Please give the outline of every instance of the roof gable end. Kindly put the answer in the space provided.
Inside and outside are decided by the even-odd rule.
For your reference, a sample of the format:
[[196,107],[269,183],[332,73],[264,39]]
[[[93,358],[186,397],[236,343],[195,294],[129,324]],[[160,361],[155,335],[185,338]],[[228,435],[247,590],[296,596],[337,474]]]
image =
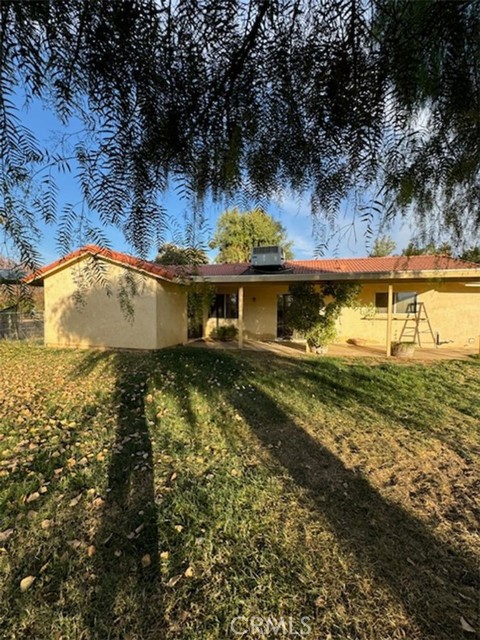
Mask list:
[[67,266],[83,257],[90,256],[93,258],[102,258],[110,262],[128,267],[156,278],[172,281],[176,276],[174,270],[152,262],[133,257],[133,256],[94,245],[87,245],[75,251],[74,251],[29,275],[24,280],[25,283],[32,283],[50,276],[58,270]]

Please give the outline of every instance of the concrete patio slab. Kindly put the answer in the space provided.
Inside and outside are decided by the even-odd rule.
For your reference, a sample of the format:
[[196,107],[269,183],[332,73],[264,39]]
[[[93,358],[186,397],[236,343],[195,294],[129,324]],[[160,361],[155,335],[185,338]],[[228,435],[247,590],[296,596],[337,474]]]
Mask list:
[[[446,360],[469,360],[473,354],[478,354],[478,348],[453,349],[440,347],[436,348],[417,348],[412,358],[387,358],[385,354],[385,347],[380,345],[369,345],[361,346],[344,343],[329,345],[328,356],[335,357],[352,357],[373,358],[398,362],[426,362]],[[245,340],[243,349],[247,351],[265,352],[286,357],[322,357],[306,353],[305,345],[297,342],[279,341],[259,341]],[[226,342],[201,339],[187,343],[191,347],[205,347],[220,350],[238,350],[238,341]]]

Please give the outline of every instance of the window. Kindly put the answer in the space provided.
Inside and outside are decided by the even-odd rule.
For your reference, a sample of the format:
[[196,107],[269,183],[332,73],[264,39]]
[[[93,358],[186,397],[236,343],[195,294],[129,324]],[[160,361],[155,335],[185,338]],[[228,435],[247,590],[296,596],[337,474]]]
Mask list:
[[238,301],[237,294],[216,294],[210,310],[209,317],[214,317],[218,319],[236,319],[238,316]]
[[[417,292],[397,292],[393,294],[393,311],[396,313],[417,313]],[[375,305],[377,313],[388,313],[388,293],[384,292],[377,292],[375,295]]]
[[387,313],[388,311],[388,293],[378,292],[375,295],[375,305],[377,313]]
[[399,292],[394,294],[395,300],[395,313],[417,313],[417,294],[414,292]]

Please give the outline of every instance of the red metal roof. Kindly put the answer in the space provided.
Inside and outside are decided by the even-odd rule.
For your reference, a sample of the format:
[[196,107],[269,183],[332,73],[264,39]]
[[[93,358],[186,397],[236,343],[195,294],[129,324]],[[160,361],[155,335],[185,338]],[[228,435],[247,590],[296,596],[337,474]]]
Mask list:
[[[400,256],[328,259],[296,261],[288,261],[284,264],[292,275],[332,273],[358,274],[367,273],[415,272],[420,271],[480,269],[478,264],[463,261],[444,256],[425,255],[412,257]],[[30,282],[41,279],[54,270],[63,265],[84,255],[99,256],[131,267],[148,273],[156,277],[172,280],[177,276],[186,274],[190,271],[191,275],[197,275],[209,277],[252,275],[251,267],[249,263],[199,265],[195,268],[172,266],[167,267],[156,263],[139,259],[129,255],[93,245],[87,245],[44,267],[26,278],[24,282]]]

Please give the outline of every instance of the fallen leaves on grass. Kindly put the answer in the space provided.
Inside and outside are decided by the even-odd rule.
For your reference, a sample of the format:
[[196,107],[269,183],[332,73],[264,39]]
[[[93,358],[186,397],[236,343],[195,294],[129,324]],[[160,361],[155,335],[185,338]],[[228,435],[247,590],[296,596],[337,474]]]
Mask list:
[[465,632],[470,633],[476,633],[475,629],[470,624],[463,616],[461,616],[460,621],[461,627]]
[[173,587],[182,579],[183,575],[184,574],[178,574],[169,579],[169,580],[166,584],[167,587]]
[[13,534],[14,533],[14,529],[8,529],[0,533],[0,543],[6,542]]
[[78,505],[78,504],[81,500],[82,499],[83,493],[81,493],[79,494],[69,502],[69,507],[74,507]]
[[[78,628],[78,635],[141,637],[144,628],[153,636],[168,626],[170,639],[181,635],[181,622],[190,615],[193,621],[234,614],[241,597],[247,610],[277,601],[309,615],[314,599],[325,637],[355,627],[355,638],[419,636],[416,617],[425,622],[425,635],[437,626],[414,602],[410,621],[401,602],[383,591],[383,582],[360,559],[358,563],[338,548],[336,539],[366,533],[360,555],[375,544],[370,538],[382,531],[382,514],[389,514],[391,502],[422,521],[434,545],[450,537],[457,548],[476,550],[475,527],[467,517],[475,476],[473,418],[479,414],[473,398],[479,372],[466,365],[449,365],[405,375],[402,370],[361,365],[286,363],[281,366],[247,355],[216,359],[200,353],[104,356],[116,363],[109,376],[94,369],[68,377],[78,364],[97,360],[97,355],[33,350],[19,347],[0,377],[0,478],[7,511],[2,535],[10,539],[0,551],[6,595],[13,575],[13,588],[19,592],[20,574],[39,581],[22,597],[27,615],[10,615],[8,637],[21,636],[27,625],[48,637],[48,632],[67,633],[92,615],[92,602],[84,581],[118,586],[118,618],[97,616],[98,629]],[[324,467],[343,503],[337,509],[331,505],[328,487],[322,487],[310,508],[282,464],[285,445],[296,425],[338,458],[338,470]],[[476,620],[473,587],[453,582],[451,592],[464,588],[466,594],[444,596],[444,638],[475,636]],[[355,486],[364,487],[369,517],[355,529],[358,514],[353,505],[353,531],[332,532],[327,520],[351,509]],[[424,580],[430,546],[419,544],[398,560],[398,572],[413,580]],[[155,592],[138,588],[139,573],[147,577],[158,560],[164,588]],[[137,361],[152,378],[132,393]],[[432,404],[415,393],[425,376],[431,381]],[[306,480],[324,468],[310,463],[316,452],[305,451]],[[396,585],[394,561],[386,563],[385,576]],[[230,584],[238,599],[218,598]],[[444,382],[455,384],[444,408]],[[198,577],[210,577],[200,589],[191,589]],[[43,498],[24,507],[32,490]],[[433,397],[443,412],[431,419]],[[145,554],[143,537],[159,551]],[[153,524],[156,515],[165,518],[158,532]],[[388,558],[379,544],[378,564]],[[125,473],[116,475],[115,464],[125,464]],[[421,412],[410,409],[412,393]],[[274,425],[285,414],[285,430]],[[192,415],[184,409],[187,395]],[[244,374],[253,385],[241,384]],[[152,398],[142,401],[152,388]],[[135,528],[145,521],[145,531]],[[318,595],[318,586],[329,596]],[[132,559],[140,570],[132,571]],[[199,635],[209,632],[201,625]],[[386,511],[377,509],[385,501]]]
[[82,542],[79,540],[72,540],[67,543],[71,548],[76,549],[82,546]]
[[20,583],[20,588],[22,592],[24,592],[28,590],[36,579],[36,577],[31,575],[22,579]]

